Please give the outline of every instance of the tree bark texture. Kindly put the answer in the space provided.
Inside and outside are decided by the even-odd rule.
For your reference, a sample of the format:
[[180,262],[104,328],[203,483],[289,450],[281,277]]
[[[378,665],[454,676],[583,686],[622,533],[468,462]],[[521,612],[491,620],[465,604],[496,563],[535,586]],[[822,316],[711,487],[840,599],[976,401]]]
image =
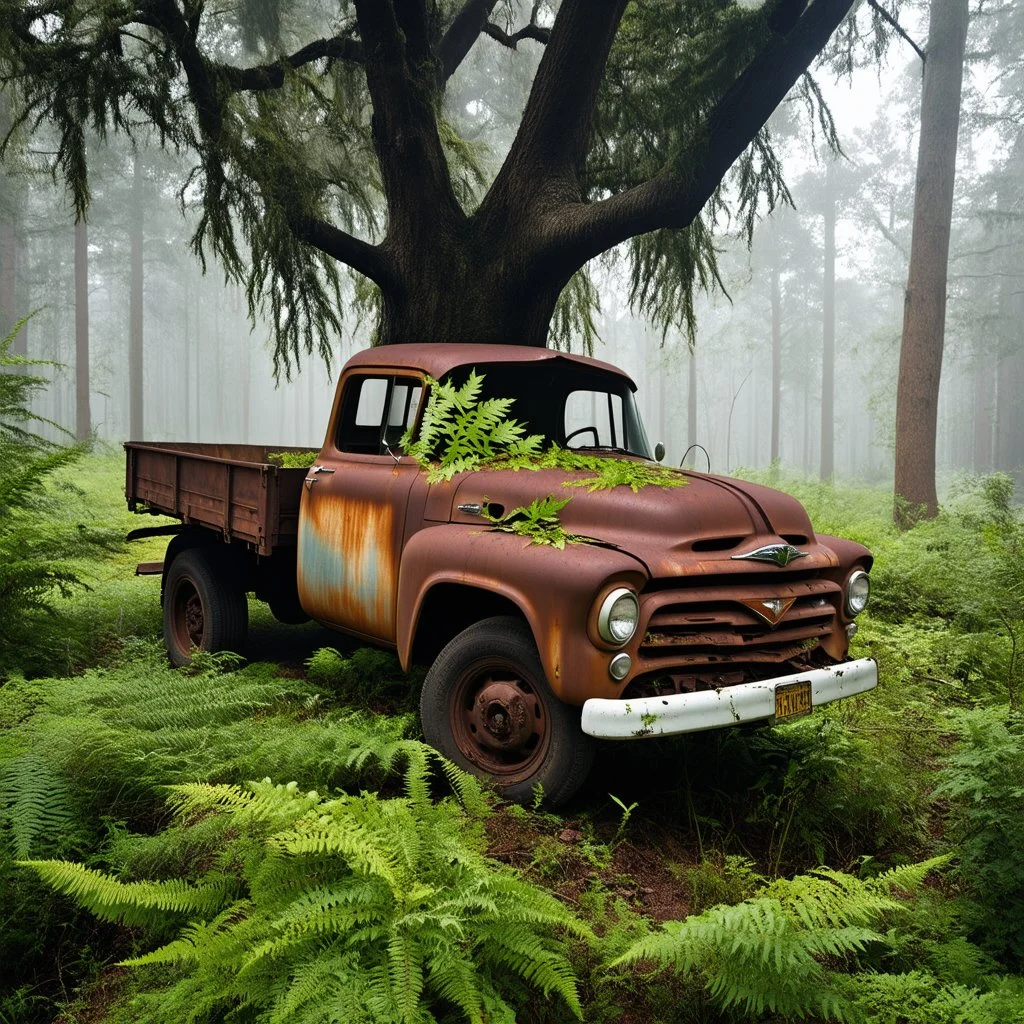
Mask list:
[[912,239],[897,387],[894,519],[905,526],[922,516],[934,516],[938,509],[936,486],[936,434],[946,309],[948,261],[965,48],[969,14],[967,0],[931,0],[929,38],[926,52]]
[[136,152],[133,162],[130,223],[129,361],[129,435],[132,440],[140,441],[145,439],[144,392],[144,278],[143,249],[144,211],[142,197],[142,175],[139,156]]
[[831,480],[834,475],[834,402],[835,380],[835,276],[836,254],[836,207],[834,181],[834,164],[829,162],[826,173],[824,212],[824,264],[823,287],[823,336],[820,461],[820,478],[824,481]]
[[75,222],[74,239],[75,317],[75,372],[76,420],[75,435],[80,440],[87,440],[91,434],[89,342],[88,248],[87,226],[85,220],[80,217]]

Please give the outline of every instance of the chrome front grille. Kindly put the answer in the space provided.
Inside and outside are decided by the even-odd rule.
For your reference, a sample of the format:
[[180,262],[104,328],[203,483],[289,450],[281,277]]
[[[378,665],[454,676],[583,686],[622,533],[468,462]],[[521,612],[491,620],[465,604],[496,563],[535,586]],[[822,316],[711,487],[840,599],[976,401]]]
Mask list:
[[[642,671],[677,669],[697,670],[729,662],[737,666],[787,661],[815,647],[837,627],[840,587],[831,581],[816,579],[771,584],[731,579],[711,586],[698,584],[669,590],[659,587],[642,595],[642,619],[644,630],[638,653]],[[773,625],[748,605],[776,599],[792,603]]]

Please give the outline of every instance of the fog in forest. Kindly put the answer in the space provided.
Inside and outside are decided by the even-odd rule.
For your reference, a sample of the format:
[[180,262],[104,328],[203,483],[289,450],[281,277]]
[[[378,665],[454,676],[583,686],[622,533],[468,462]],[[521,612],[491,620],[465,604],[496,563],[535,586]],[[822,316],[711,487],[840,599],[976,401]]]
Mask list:
[[[749,249],[739,224],[721,225],[719,267],[722,286],[698,297],[692,352],[685,332],[655,328],[631,312],[627,263],[613,254],[589,267],[600,294],[593,356],[620,365],[634,377],[649,437],[666,443],[668,463],[678,464],[692,442],[702,446],[694,464],[720,473],[772,463],[773,345],[779,380],[778,462],[783,470],[828,475],[821,445],[833,436],[835,477],[885,483],[892,478],[896,384],[910,244],[922,65],[908,44],[892,46],[885,66],[859,68],[847,79],[821,73],[846,157],[836,160],[798,114],[796,98],[778,111],[773,122],[794,204],[763,212]],[[143,439],[320,446],[339,368],[351,353],[371,343],[373,318],[345,310],[346,334],[336,341],[332,373],[314,353],[275,385],[268,325],[248,320],[246,297],[210,258],[205,275],[189,244],[195,221],[188,184],[189,158],[153,147],[136,152],[118,135],[90,147],[92,200],[87,224],[75,227],[69,200],[47,171],[52,158],[41,130],[5,173],[3,304],[8,315],[37,310],[21,336],[31,357],[61,364],[37,412],[73,431],[81,428],[82,396],[88,394],[88,427],[103,442]],[[959,472],[1020,471],[1024,448],[1024,343],[1024,165],[1019,124],[1010,131],[993,104],[1000,76],[999,57],[968,63],[960,128],[937,454],[941,492]],[[484,39],[447,96],[450,117],[475,111],[487,61],[503,66],[519,86],[488,142],[494,168],[501,160],[529,84],[531,61]],[[140,423],[131,423],[129,355],[133,334],[143,353]],[[823,386],[824,341],[834,324],[834,401]],[[87,380],[82,355],[84,316],[88,317]],[[909,32],[923,39],[927,27],[910,19]]]

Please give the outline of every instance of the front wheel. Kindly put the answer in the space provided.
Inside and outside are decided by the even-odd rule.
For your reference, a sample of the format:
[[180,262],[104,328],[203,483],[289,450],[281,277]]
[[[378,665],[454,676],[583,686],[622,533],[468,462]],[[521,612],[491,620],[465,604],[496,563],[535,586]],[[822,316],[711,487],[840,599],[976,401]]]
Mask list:
[[169,658],[176,667],[191,663],[193,650],[197,648],[212,652],[228,650],[240,652],[244,644],[248,622],[248,610],[245,591],[233,576],[233,566],[214,548],[197,547],[184,550],[174,558],[166,576],[163,599],[163,632]]
[[568,800],[584,782],[594,758],[594,741],[580,730],[580,710],[561,702],[550,690],[530,630],[523,621],[510,617],[494,617],[472,625],[453,639],[442,651],[425,677],[421,698],[421,716],[425,740],[466,771],[491,780],[506,798],[520,802],[530,802],[538,784],[550,805],[557,806]]

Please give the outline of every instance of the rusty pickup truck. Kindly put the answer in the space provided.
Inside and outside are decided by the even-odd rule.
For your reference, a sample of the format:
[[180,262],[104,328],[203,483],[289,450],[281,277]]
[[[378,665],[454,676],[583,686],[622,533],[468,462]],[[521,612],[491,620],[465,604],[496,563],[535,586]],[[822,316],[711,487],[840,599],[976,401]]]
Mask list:
[[[126,495],[132,511],[174,516],[180,523],[135,533],[174,532],[164,559],[147,567],[162,574],[163,631],[172,663],[187,664],[194,648],[242,650],[247,628],[247,594],[254,593],[284,622],[312,620],[396,652],[403,666],[429,664],[420,698],[425,739],[462,767],[491,779],[509,799],[529,799],[539,785],[554,805],[568,800],[588,775],[597,739],[622,740],[686,733],[748,722],[778,722],[876,686],[875,662],[848,659],[848,645],[868,598],[872,554],[856,542],[815,534],[803,506],[784,493],[726,477],[679,470],[681,486],[623,486],[591,491],[564,468],[525,470],[479,467],[436,482],[402,446],[417,435],[432,382],[482,377],[484,393],[514,399],[513,414],[547,445],[656,468],[634,399],[635,385],[623,371],[597,360],[517,346],[416,344],[372,348],[353,357],[342,370],[323,448],[310,468],[281,468],[258,446],[128,443]],[[588,541],[552,547],[496,527],[496,520],[546,494],[571,499],[559,513],[565,533]]]

